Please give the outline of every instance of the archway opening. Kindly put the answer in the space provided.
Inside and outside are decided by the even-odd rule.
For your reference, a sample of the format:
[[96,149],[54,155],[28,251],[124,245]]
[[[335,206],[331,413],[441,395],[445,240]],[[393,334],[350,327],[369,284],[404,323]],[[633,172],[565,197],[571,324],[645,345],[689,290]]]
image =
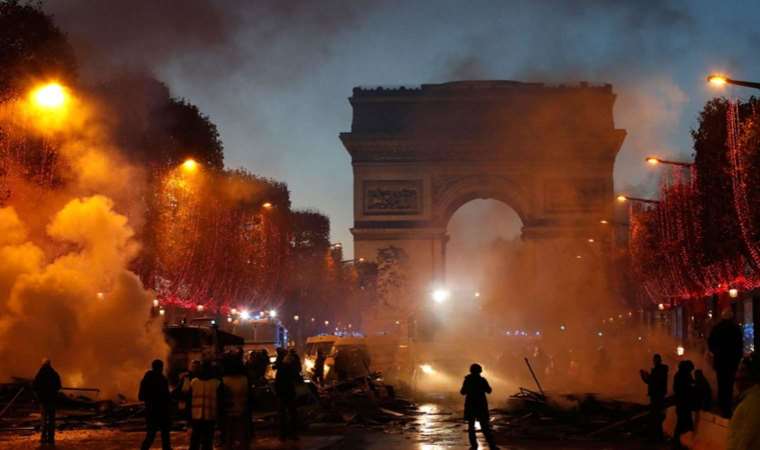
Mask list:
[[448,222],[447,231],[449,238],[446,248],[446,281],[448,285],[459,291],[479,292],[485,289],[489,282],[488,277],[495,268],[508,262],[511,253],[518,250],[523,223],[516,211],[501,201],[490,199],[476,199],[466,203],[455,211]]

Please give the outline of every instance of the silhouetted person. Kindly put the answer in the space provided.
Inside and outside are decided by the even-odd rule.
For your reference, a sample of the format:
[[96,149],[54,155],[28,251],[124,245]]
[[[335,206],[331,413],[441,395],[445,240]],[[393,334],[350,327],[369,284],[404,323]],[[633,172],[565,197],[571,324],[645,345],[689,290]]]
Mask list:
[[708,339],[709,350],[713,355],[713,367],[716,373],[718,389],[718,405],[723,416],[727,418],[731,417],[734,383],[737,370],[743,354],[743,336],[741,328],[733,320],[733,315],[730,309],[724,309],[721,315],[722,320],[714,326]]
[[647,385],[647,393],[650,400],[650,418],[651,436],[655,441],[660,441],[664,439],[662,425],[665,418],[664,410],[665,408],[665,399],[667,394],[668,374],[669,367],[662,363],[661,355],[655,354],[653,357],[653,368],[648,372],[644,370],[640,371],[641,378]]
[[174,393],[178,399],[178,411],[189,420],[191,415],[190,406],[190,391],[189,387],[192,380],[198,377],[200,372],[201,362],[198,360],[192,360],[189,367],[189,370],[180,374],[178,386]]
[[705,377],[702,370],[695,370],[694,374],[695,380],[695,387],[697,402],[697,410],[710,411],[712,408],[712,389],[708,381]]
[[213,440],[216,421],[218,417],[218,401],[221,381],[214,377],[214,369],[208,361],[204,361],[201,365],[199,377],[192,380],[189,386],[191,397],[191,425],[192,429],[189,450],[213,450]]
[[696,393],[692,373],[694,366],[692,362],[688,360],[684,360],[679,363],[678,370],[674,377],[673,390],[675,398],[676,414],[676,424],[674,434],[674,448],[679,449],[683,448],[680,443],[680,436],[685,433],[694,430],[694,425],[692,413],[694,409]]
[[322,386],[324,385],[324,366],[326,359],[324,352],[320,349],[317,353],[316,360],[315,358],[314,372],[313,376],[315,382]]
[[159,359],[153,361],[151,370],[147,371],[140,384],[138,399],[145,403],[145,413],[147,433],[145,438],[141,446],[141,450],[146,450],[150,448],[153,443],[157,432],[161,431],[162,450],[171,450],[170,439],[170,397],[169,384],[167,379],[163,373],[163,362]]
[[335,373],[338,382],[343,382],[348,380],[349,376],[350,357],[348,353],[347,349],[343,348],[338,350],[335,355],[332,369]]
[[228,450],[248,450],[250,446],[251,434],[251,390],[244,365],[239,357],[233,357],[225,361],[225,374],[222,380],[222,405],[224,432],[225,439],[223,449]]
[[297,439],[298,435],[296,397],[296,385],[299,380],[300,374],[298,370],[300,363],[294,360],[294,356],[283,351],[283,356],[281,362],[277,364],[277,370],[275,380],[275,392],[278,400],[279,432],[279,436],[281,440],[289,439]]
[[729,430],[727,450],[733,450],[756,449],[760,448],[760,359],[753,353],[744,359],[737,374],[736,384],[739,391],[738,403],[729,424]]
[[475,421],[479,422],[482,431],[490,448],[495,449],[497,448],[495,444],[490,426],[490,420],[488,404],[486,395],[491,393],[492,389],[485,378],[481,376],[482,368],[479,364],[472,364],[470,367],[470,374],[465,377],[463,384],[460,390],[460,394],[465,396],[465,404],[464,417],[468,424],[468,435],[471,448],[476,449],[478,445],[475,430]]
[[50,360],[46,358],[38,371],[33,382],[33,389],[40,403],[41,413],[40,442],[44,445],[46,444],[55,445],[56,400],[61,387],[60,375],[53,369]]

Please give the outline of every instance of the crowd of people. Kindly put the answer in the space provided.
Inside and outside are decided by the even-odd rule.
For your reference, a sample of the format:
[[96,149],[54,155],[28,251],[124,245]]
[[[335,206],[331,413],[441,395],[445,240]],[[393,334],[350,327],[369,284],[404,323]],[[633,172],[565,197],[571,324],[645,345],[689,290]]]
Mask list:
[[[151,447],[156,437],[160,432],[162,449],[171,450],[171,437],[172,417],[176,413],[188,420],[191,428],[189,450],[210,450],[214,448],[214,440],[217,433],[224,449],[231,450],[249,449],[253,438],[253,424],[252,415],[255,388],[268,385],[266,376],[270,366],[269,354],[264,350],[250,352],[244,362],[242,350],[223,354],[221,361],[195,360],[190,363],[187,371],[181,374],[177,386],[173,390],[164,372],[163,360],[154,360],[140,383],[138,398],[145,406],[146,434],[141,446],[145,450]],[[300,359],[295,350],[278,349],[276,360],[271,366],[275,372],[274,386],[279,416],[279,437],[283,440],[297,440],[299,430],[296,403],[298,386],[303,384]],[[42,417],[41,430],[41,444],[46,445],[55,445],[55,405],[61,386],[60,377],[47,359],[34,378],[33,387],[41,406]]]
[[[693,362],[687,359],[679,361],[672,385],[672,402],[675,406],[676,420],[673,436],[673,447],[677,449],[683,448],[680,436],[695,430],[695,413],[699,411],[713,411],[730,420],[729,427],[728,450],[760,449],[760,362],[751,354],[744,358],[743,337],[741,328],[733,319],[731,309],[723,310],[721,319],[711,330],[708,340],[709,356],[717,383],[717,403],[713,402],[714,398],[711,385],[703,371],[696,368]],[[653,366],[649,371],[641,370],[641,378],[647,385],[647,393],[650,401],[651,437],[657,441],[664,441],[663,424],[665,417],[665,409],[668,404],[668,377],[669,367],[663,363],[662,356],[656,353],[653,357]],[[739,396],[735,397],[735,387],[739,389]]]

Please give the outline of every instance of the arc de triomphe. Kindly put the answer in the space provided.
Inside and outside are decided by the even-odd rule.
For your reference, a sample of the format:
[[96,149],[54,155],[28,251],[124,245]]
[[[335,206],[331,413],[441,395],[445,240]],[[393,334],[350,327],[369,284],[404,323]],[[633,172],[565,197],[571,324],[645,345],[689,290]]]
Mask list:
[[444,281],[447,236],[446,228],[451,215],[461,206],[472,199],[489,198],[503,201],[517,212],[523,223],[522,239],[534,247],[538,281],[544,260],[548,258],[561,267],[565,259],[582,257],[578,246],[592,235],[603,245],[611,243],[612,231],[600,229],[600,220],[611,217],[613,204],[613,165],[626,133],[614,127],[613,114],[614,95],[611,85],[549,85],[508,81],[462,81],[408,88],[355,88],[349,100],[353,109],[351,131],[339,135],[351,157],[354,176],[354,224],[353,228],[355,259],[375,260],[379,249],[393,246],[404,250],[408,256],[415,285],[422,289]]

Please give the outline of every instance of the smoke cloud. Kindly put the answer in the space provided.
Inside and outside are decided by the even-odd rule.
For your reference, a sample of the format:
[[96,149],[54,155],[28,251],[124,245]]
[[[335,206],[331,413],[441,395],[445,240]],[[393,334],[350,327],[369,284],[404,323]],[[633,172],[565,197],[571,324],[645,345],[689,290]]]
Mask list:
[[0,376],[28,376],[36,371],[42,358],[50,357],[62,376],[64,385],[70,387],[102,387],[105,397],[121,393],[131,397],[135,395],[137,385],[151,357],[162,358],[168,353],[159,324],[148,321],[152,298],[151,293],[144,289],[138,277],[127,269],[127,264],[137,254],[138,246],[132,239],[134,232],[128,225],[126,217],[115,212],[113,202],[102,195],[73,199],[53,216],[46,228],[50,239],[70,248],[58,257],[47,254],[39,243],[28,240],[26,227],[12,206],[0,209],[0,230],[8,231],[0,242],[0,312]]

